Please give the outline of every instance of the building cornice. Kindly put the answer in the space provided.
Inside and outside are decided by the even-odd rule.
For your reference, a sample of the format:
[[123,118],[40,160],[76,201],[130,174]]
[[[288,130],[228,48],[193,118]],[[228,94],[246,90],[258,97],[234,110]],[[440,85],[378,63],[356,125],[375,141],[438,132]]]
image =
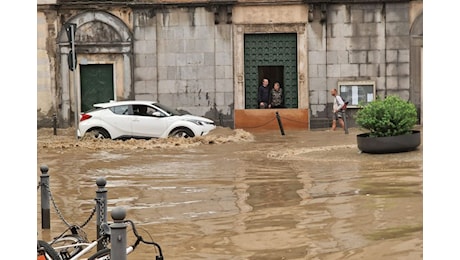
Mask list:
[[[266,5],[281,4],[280,0],[200,0],[153,0],[149,1],[145,0],[133,0],[129,1],[125,0],[97,0],[93,1],[85,0],[58,0],[53,4],[38,4],[38,7],[43,6],[55,6],[61,8],[69,7],[70,8],[86,8],[89,6],[123,6],[135,8],[142,8],[147,7],[151,8],[160,7],[162,8],[167,7],[203,7],[215,5]],[[387,3],[405,3],[415,1],[413,0],[286,0],[282,2],[283,5],[302,4],[342,4]]]
[[[228,9],[234,6],[263,6],[280,5],[280,0],[250,0],[246,1],[240,0],[206,0],[200,1],[186,0],[182,1],[178,0],[154,0],[150,1],[142,0],[133,0],[129,1],[123,0],[113,0],[109,1],[99,0],[94,1],[84,0],[57,0],[56,3],[50,4],[37,4],[37,11],[64,10],[81,10],[96,9],[119,8],[144,9],[159,9],[182,8],[193,8],[204,7],[210,10],[224,9]],[[316,5],[339,4],[371,4],[394,3],[424,2],[422,0],[286,0],[281,2],[284,5]]]

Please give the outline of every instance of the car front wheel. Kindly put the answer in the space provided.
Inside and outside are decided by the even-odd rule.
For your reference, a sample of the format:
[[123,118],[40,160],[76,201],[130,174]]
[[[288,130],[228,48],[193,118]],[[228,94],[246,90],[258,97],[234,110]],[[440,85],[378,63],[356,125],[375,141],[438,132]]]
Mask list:
[[194,137],[194,133],[189,129],[185,128],[174,129],[170,134],[169,137],[189,138]]

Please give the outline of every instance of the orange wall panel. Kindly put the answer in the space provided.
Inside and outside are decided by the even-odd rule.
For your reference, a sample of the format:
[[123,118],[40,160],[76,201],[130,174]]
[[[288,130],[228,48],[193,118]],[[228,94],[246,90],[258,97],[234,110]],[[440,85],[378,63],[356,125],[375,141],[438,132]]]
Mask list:
[[273,130],[280,129],[278,121],[276,116],[276,112],[278,112],[283,129],[288,130],[301,130],[303,129],[308,130],[309,126],[308,109],[242,109],[240,110],[235,110],[234,119],[235,125],[235,129],[256,130]]

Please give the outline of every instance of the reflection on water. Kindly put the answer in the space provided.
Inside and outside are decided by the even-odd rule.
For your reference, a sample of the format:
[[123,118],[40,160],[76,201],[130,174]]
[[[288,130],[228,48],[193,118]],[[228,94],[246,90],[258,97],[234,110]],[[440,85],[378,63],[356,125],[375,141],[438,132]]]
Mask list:
[[[89,139],[75,142],[72,129],[52,137],[52,130],[41,129],[38,138],[38,166],[49,165],[52,195],[63,216],[72,224],[80,224],[88,218],[95,204],[96,178],[107,178],[108,211],[119,206],[127,208],[127,216],[161,245],[166,259],[422,259],[422,147],[410,153],[379,155],[361,154],[356,146],[356,130],[351,128],[349,136],[339,132],[317,131],[286,132],[282,137],[278,131],[255,133],[222,128],[205,137],[187,139],[141,140],[118,141]],[[40,196],[37,200],[37,218],[38,236],[48,239],[67,228],[53,208],[51,210],[51,231],[41,231]],[[153,248],[141,245],[128,259],[152,259]],[[84,228],[89,237],[95,237],[95,218]]]

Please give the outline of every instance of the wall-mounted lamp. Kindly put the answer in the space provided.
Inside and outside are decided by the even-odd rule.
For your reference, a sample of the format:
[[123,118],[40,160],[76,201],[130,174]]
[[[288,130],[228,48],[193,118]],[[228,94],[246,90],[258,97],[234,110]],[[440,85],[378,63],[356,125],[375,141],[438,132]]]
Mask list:
[[308,22],[311,22],[309,23],[313,22],[314,16],[314,5],[312,4],[309,5],[308,16]]
[[233,7],[229,5],[226,7],[227,11],[227,24],[231,24],[232,22],[232,11]]
[[321,15],[320,22],[322,23],[326,22],[327,18],[327,6],[326,4],[322,4],[321,7]]

